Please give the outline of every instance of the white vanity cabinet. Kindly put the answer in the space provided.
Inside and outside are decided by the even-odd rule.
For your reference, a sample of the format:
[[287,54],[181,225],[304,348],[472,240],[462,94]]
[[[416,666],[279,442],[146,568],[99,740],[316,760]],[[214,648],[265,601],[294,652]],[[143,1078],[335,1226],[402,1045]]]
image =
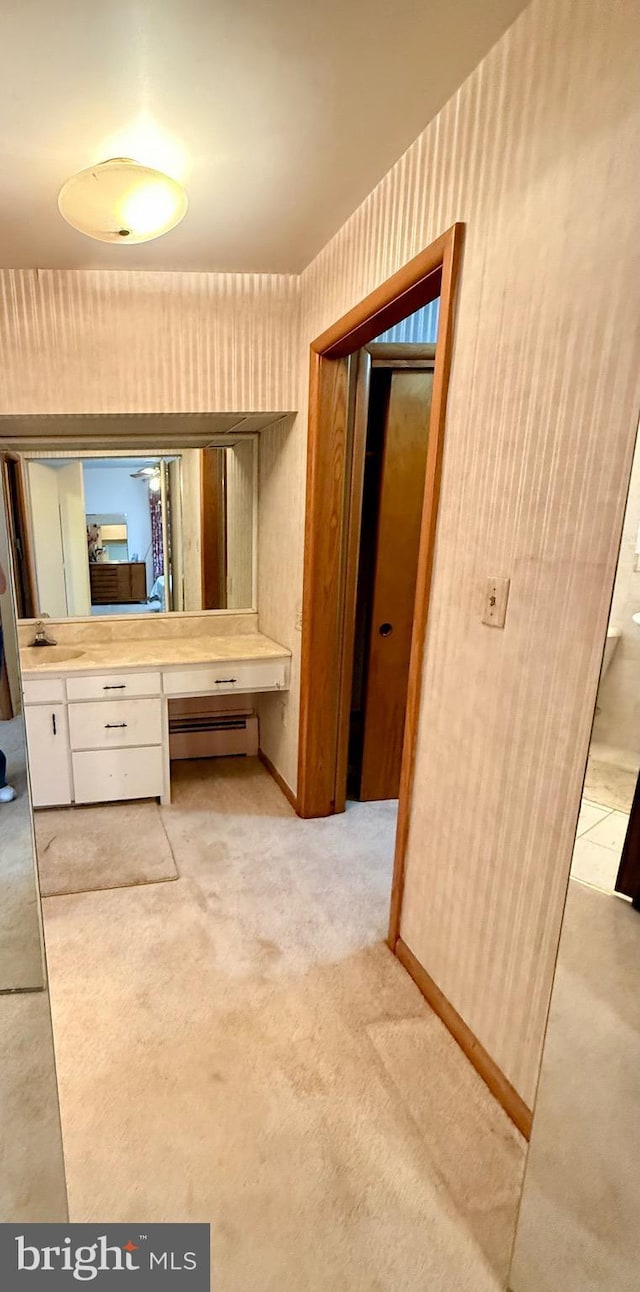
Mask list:
[[161,674],[157,672],[120,672],[67,678],[68,715],[75,804],[82,804],[164,796],[163,725],[163,703],[161,695]]
[[38,676],[31,669],[24,680],[25,717],[34,807],[99,803],[140,798],[158,798],[170,804],[169,700],[288,690],[290,661],[287,655],[266,654],[262,638],[254,657],[184,665],[180,660],[147,669],[131,667],[105,672],[88,668]]
[[[72,791],[69,741],[66,703],[45,702],[25,705],[25,725],[29,754],[29,768],[33,803],[34,807],[55,806],[72,803]],[[47,693],[45,685],[43,695]]]
[[165,779],[164,736],[164,715],[160,672],[130,673],[123,672],[63,678],[27,679],[24,686],[25,716],[34,807],[83,804],[163,796]]

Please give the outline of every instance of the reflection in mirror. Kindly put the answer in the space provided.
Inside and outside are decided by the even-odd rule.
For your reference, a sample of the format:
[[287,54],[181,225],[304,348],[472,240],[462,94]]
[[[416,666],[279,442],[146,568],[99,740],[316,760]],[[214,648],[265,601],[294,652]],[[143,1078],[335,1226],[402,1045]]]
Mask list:
[[154,454],[147,452],[34,452],[13,454],[7,459],[6,474],[19,618],[58,618],[218,609],[252,609],[255,605],[257,437],[248,435],[235,443]]
[[67,1217],[66,1192],[48,990],[46,985],[32,819],[28,782],[18,663],[15,603],[9,583],[8,536],[0,489],[0,1052],[3,1058],[0,1073],[0,1222],[64,1221]]
[[0,544],[0,834],[2,861],[1,866],[0,935],[0,991],[36,990],[44,986],[43,960],[31,812],[28,791],[25,732],[21,709],[16,627],[5,572],[7,557]]
[[513,1292],[629,1292],[639,1286],[640,1232],[637,1215],[640,1181],[640,730],[638,719],[640,696],[640,449],[636,447],[578,824],[510,1282]]

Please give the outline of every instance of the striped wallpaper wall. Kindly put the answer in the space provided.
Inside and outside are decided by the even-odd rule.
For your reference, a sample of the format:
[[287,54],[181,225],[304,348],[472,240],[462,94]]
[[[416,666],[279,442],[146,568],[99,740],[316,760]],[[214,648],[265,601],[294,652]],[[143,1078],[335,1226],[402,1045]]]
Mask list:
[[266,411],[296,408],[297,391],[299,278],[285,275],[138,272],[18,270],[0,271],[0,413],[87,412]]
[[[401,932],[405,941],[527,1102],[533,1100],[640,399],[640,278],[637,61],[638,33],[634,0],[535,0],[302,276],[303,332],[307,342],[458,219],[467,225],[446,434],[443,483]],[[303,507],[304,427],[300,418],[277,468],[272,466],[261,534],[286,510],[287,540],[281,551],[282,599],[267,596],[269,631],[297,650]],[[484,579],[499,573],[512,578],[506,630],[489,629],[480,623]],[[296,694],[282,722],[266,729],[272,758],[289,781],[295,777]],[[299,407],[306,407],[307,353],[303,345]]]

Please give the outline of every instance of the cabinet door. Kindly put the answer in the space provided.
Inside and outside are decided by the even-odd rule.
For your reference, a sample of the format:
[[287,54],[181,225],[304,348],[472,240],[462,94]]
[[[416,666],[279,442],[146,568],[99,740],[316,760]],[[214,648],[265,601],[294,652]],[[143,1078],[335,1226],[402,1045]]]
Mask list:
[[69,747],[66,705],[52,705],[25,706],[25,719],[33,803],[34,807],[68,804],[72,801]]

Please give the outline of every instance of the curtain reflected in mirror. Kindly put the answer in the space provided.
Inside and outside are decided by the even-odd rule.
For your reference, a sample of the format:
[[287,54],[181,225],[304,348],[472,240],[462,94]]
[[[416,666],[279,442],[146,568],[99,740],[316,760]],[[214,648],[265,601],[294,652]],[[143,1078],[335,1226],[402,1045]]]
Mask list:
[[95,616],[254,608],[255,600],[257,441],[253,435],[231,444],[152,454],[145,452],[36,452],[7,454],[5,467],[19,619],[48,617],[55,619]]

